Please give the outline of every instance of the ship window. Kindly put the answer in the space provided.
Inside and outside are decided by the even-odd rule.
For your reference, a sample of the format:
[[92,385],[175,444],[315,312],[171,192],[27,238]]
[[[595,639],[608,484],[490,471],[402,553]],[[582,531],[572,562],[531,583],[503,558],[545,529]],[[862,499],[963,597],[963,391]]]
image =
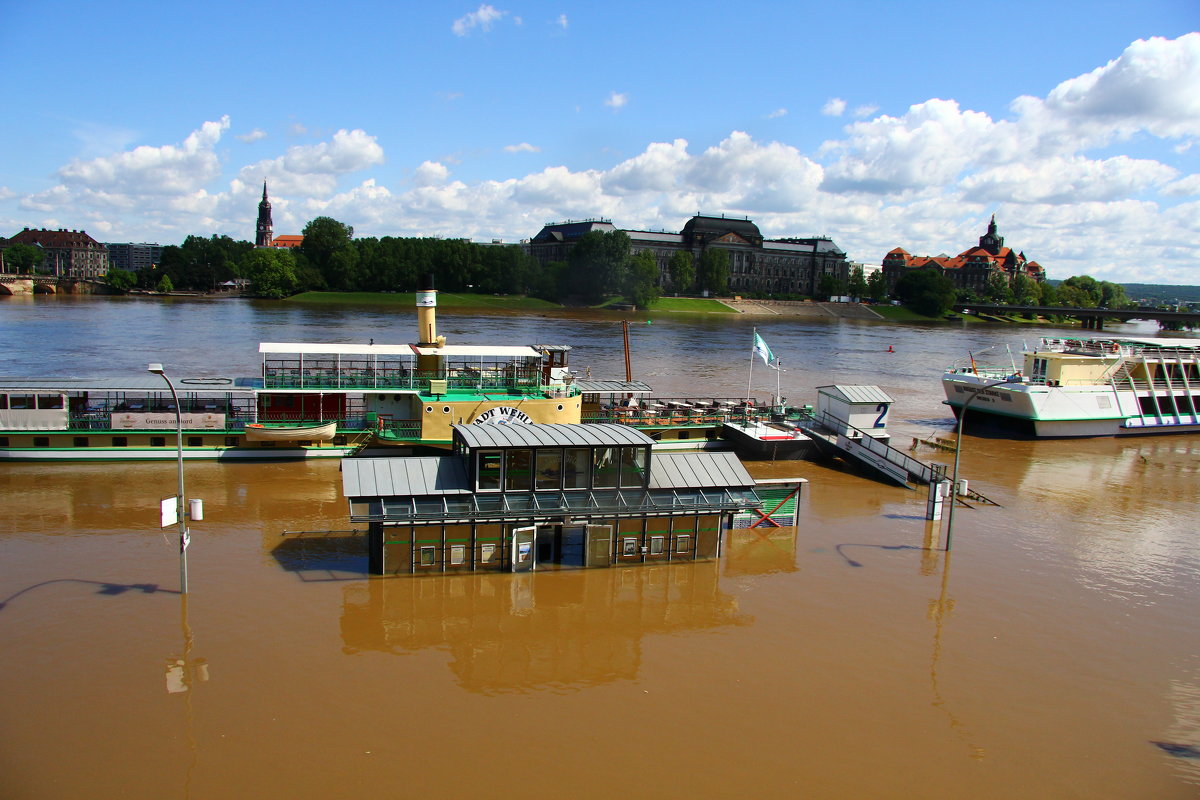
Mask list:
[[124,447],[128,446],[128,442],[127,437],[121,436],[116,436],[112,438],[112,447]]
[[622,486],[627,486],[641,487],[645,485],[646,452],[644,448],[638,447],[624,447],[621,452],[621,474],[620,478]]
[[593,485],[597,488],[614,488],[618,486],[620,448],[601,447],[594,450],[593,467]]
[[63,409],[63,395],[38,395],[38,409]]
[[225,447],[234,447],[238,445],[238,436],[226,436],[224,439]]
[[35,406],[35,398],[32,396],[18,395],[14,395],[10,397],[10,409],[33,409]]
[[502,453],[498,451],[480,451],[478,455],[477,468],[477,486],[479,491],[490,490],[499,490],[501,486],[500,480],[502,471]]
[[554,449],[552,450],[538,450],[536,456],[536,489],[557,489],[561,487],[562,467],[562,451]]
[[6,435],[5,437],[0,437],[0,447],[9,447],[9,439]]
[[155,436],[150,438],[150,443],[152,447],[164,447],[166,443],[165,437]]
[[505,454],[505,479],[504,483],[506,491],[524,491],[532,488],[532,451],[528,449],[510,449]]
[[589,465],[589,450],[585,448],[568,448],[564,452],[563,476],[565,489],[584,489],[588,487]]
[[651,537],[650,548],[650,553],[653,555],[660,555],[664,553],[665,547],[665,537],[659,536]]
[[192,447],[197,447],[202,446],[202,437],[188,437],[187,442],[187,446]]
[[89,446],[89,442],[88,437],[73,437],[73,447],[78,448],[86,448]]
[[0,410],[4,410],[8,408],[8,396],[0,394]]
[[687,553],[690,549],[690,542],[691,536],[687,534],[682,534],[677,536],[676,541],[676,553]]
[[43,448],[48,448],[50,445],[50,441],[49,437],[38,436],[33,439],[34,447]]

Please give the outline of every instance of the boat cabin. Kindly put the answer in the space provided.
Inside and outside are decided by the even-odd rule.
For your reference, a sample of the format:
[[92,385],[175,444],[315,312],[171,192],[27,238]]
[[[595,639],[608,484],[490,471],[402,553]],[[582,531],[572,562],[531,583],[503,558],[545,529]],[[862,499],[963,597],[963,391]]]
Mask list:
[[347,459],[343,463],[343,492],[349,502],[351,522],[368,523],[369,571],[374,574],[409,574],[601,567],[716,558],[720,555],[722,533],[736,511],[760,507],[753,480],[731,452],[652,453],[650,438],[633,427],[617,424],[455,424],[451,455],[404,458]]
[[893,399],[878,386],[850,385],[828,385],[817,387],[818,393],[816,412],[826,425],[851,438],[856,438],[860,433],[875,438],[889,438],[886,428],[887,418]]

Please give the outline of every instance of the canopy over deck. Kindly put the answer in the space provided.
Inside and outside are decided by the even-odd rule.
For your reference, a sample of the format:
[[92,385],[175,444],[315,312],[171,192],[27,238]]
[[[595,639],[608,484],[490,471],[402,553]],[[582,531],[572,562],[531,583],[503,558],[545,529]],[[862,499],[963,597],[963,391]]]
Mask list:
[[441,356],[451,358],[482,358],[505,359],[521,358],[541,360],[542,355],[540,351],[528,346],[489,346],[447,345],[440,347],[430,347],[410,344],[411,352],[424,356]]

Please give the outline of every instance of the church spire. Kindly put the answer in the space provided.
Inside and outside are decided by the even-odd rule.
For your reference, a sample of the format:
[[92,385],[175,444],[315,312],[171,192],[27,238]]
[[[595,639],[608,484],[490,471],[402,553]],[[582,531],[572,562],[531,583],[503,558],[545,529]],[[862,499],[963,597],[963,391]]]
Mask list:
[[994,213],[993,213],[985,235],[979,238],[979,246],[986,250],[993,255],[997,255],[1004,244],[1004,238],[998,235],[998,231]]
[[255,243],[256,247],[270,247],[273,243],[271,205],[268,198],[267,183],[264,178],[263,195],[258,207],[258,216]]

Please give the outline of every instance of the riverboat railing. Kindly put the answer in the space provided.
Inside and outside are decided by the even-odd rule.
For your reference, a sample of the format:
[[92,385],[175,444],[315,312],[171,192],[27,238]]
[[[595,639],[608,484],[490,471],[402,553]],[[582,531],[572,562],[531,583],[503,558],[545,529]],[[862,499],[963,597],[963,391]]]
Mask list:
[[549,397],[572,397],[579,394],[578,388],[570,384],[542,384],[542,370],[534,368],[500,368],[496,369],[467,367],[453,368],[442,371],[422,371],[401,367],[354,370],[343,367],[339,370],[306,366],[302,368],[267,366],[264,372],[264,389],[332,389],[348,391],[387,390],[407,390],[429,394],[443,380],[446,391],[458,393],[543,395]]
[[750,422],[781,415],[776,410],[746,402],[744,398],[655,398],[645,401],[639,400],[638,405],[624,405],[618,404],[602,406],[596,411],[584,412],[581,420],[586,423],[615,423],[643,427],[670,426],[710,426],[728,422]]

